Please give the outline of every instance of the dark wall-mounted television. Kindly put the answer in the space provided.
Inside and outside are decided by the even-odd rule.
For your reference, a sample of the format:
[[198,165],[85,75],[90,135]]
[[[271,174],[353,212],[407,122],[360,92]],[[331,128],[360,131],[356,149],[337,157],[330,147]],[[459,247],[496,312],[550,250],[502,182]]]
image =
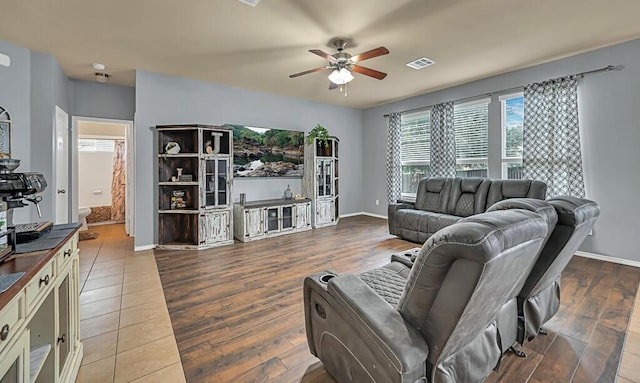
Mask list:
[[259,177],[302,177],[304,166],[304,132],[233,124],[225,124],[233,129],[234,157],[233,165],[234,171],[234,177],[240,178]]

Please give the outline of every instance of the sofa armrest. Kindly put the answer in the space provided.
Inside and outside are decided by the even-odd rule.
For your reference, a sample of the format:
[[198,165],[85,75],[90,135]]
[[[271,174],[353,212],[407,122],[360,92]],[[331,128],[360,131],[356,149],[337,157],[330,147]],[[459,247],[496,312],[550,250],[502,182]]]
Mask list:
[[421,368],[425,368],[429,350],[426,342],[420,333],[410,324],[404,320],[400,313],[360,279],[353,275],[341,275],[330,280],[328,284],[328,291],[340,307],[343,317],[359,331],[354,336],[359,338],[372,350],[380,355],[381,359],[388,361],[396,370],[401,375]]
[[394,235],[398,235],[398,231],[396,225],[396,220],[395,216],[396,212],[402,209],[415,209],[415,204],[411,202],[403,201],[399,201],[396,203],[390,203],[388,206],[388,222],[389,230],[390,234]]

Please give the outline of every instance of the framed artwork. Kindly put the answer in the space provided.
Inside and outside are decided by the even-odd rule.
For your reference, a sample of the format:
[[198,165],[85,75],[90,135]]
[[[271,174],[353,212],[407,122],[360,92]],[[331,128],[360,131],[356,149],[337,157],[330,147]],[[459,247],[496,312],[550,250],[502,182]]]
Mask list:
[[294,177],[299,178],[303,177],[304,157],[304,132],[269,128],[262,128],[243,125],[225,124],[233,129],[233,136],[234,156],[233,161],[235,178],[252,177]]

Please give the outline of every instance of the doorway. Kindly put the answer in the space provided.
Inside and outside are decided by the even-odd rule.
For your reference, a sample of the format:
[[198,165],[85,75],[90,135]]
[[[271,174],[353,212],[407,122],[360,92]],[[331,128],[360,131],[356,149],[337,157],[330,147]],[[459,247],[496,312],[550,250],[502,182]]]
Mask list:
[[81,222],[84,216],[89,224],[125,223],[125,230],[128,235],[133,236],[133,198],[134,182],[133,171],[134,167],[132,149],[133,121],[96,118],[73,116],[72,148],[73,160],[73,216]]

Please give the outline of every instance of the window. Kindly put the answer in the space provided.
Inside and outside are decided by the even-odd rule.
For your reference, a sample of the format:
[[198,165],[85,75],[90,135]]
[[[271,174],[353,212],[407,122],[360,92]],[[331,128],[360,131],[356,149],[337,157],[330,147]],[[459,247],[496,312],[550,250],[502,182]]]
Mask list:
[[420,179],[429,175],[430,171],[429,165],[430,155],[430,110],[418,112],[417,113],[405,114],[401,115],[401,135],[400,139],[401,145],[402,185],[401,192],[403,198],[411,199],[415,198],[418,184]]
[[78,138],[78,151],[83,152],[113,152],[115,147],[115,141],[111,139],[98,139]]
[[500,97],[502,112],[502,179],[522,179],[523,132],[524,102],[523,93],[513,94]]
[[485,99],[482,100],[454,106],[454,121],[456,148],[456,177],[487,177],[488,173],[488,106],[489,100]]

